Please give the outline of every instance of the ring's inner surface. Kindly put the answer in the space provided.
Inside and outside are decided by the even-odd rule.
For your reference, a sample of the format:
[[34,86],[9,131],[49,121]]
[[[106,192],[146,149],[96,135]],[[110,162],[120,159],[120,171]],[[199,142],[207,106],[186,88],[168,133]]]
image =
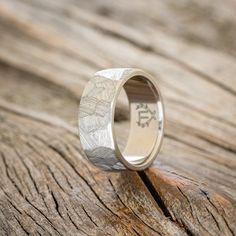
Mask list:
[[151,154],[156,143],[160,127],[159,122],[159,114],[158,105],[160,102],[159,94],[154,86],[147,78],[139,76],[135,76],[127,81],[124,85],[124,88],[127,94],[130,106],[130,128],[129,137],[125,148],[122,154],[126,161],[133,165],[139,165],[144,163]]

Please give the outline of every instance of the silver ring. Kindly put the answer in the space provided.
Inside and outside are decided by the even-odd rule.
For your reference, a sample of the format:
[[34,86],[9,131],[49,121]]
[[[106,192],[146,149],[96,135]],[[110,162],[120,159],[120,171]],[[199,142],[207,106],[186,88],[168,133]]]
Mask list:
[[[128,68],[118,68],[99,71],[94,76],[87,84],[83,92],[80,103],[79,116],[79,132],[81,145],[89,161],[101,168],[105,170],[122,170],[127,168],[133,170],[143,170],[150,166],[156,157],[160,149],[163,137],[164,129],[164,107],[161,94],[156,82],[150,75],[140,69]],[[122,88],[125,90],[129,101],[130,119],[130,129],[129,136],[126,147],[122,153],[117,145],[114,128],[114,117],[116,102],[119,94]]]

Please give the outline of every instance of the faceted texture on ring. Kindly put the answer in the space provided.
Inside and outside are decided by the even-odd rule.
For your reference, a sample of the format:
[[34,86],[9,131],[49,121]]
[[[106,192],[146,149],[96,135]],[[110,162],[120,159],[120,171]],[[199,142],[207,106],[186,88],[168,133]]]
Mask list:
[[[139,69],[127,68],[119,68],[115,69],[110,69],[97,72],[91,80],[87,84],[81,97],[79,113],[79,129],[80,139],[82,146],[87,158],[94,164],[104,170],[122,170],[128,168],[134,170],[142,170],[148,167],[156,157],[160,147],[163,135],[164,125],[164,109],[160,92],[155,81],[151,76]],[[130,105],[131,121],[131,126],[130,135],[125,150],[121,153],[116,142],[113,125],[114,121],[114,112],[118,94],[123,86],[128,96]]]

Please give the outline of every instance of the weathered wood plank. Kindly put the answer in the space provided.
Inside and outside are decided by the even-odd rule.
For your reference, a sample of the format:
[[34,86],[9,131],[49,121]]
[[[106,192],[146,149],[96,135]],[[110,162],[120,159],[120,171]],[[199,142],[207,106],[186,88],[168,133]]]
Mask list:
[[[160,83],[169,83],[164,87],[168,87],[164,91],[164,95],[182,102],[189,104],[190,107],[195,107],[208,114],[210,112],[213,118],[218,118],[217,127],[223,126],[221,131],[218,132],[217,139],[213,142],[221,143],[230,148],[235,150],[235,143],[231,141],[235,139],[234,131],[232,131],[232,126],[226,126],[222,121],[222,119],[234,124],[235,118],[234,120],[235,110],[230,108],[235,106],[235,97],[227,93],[226,91],[214,86],[210,86],[209,82],[199,80],[199,77],[184,70],[177,67],[172,62],[156,57],[147,58],[140,66],[145,67],[153,71],[153,66],[158,67],[158,71],[164,81],[161,80]],[[76,90],[78,95],[82,86],[75,86],[75,82],[71,84],[63,79],[57,79],[61,81],[74,90]],[[173,89],[172,85],[174,77],[173,73],[178,74],[178,95]],[[222,132],[231,132],[228,142],[222,143],[221,136],[222,138]],[[228,109],[219,109],[221,99],[227,100]],[[38,63],[32,60],[26,60],[27,69],[28,71],[33,63],[34,66]],[[216,136],[216,129],[212,130],[208,130],[209,134],[204,136],[212,135]],[[16,53],[8,54],[12,46],[11,46],[6,56],[16,58]],[[134,54],[135,51],[125,47],[125,50],[128,50],[129,55]],[[24,45],[18,45],[13,51],[17,51],[19,48],[24,49]],[[140,56],[140,50],[133,48],[137,51],[134,57]],[[207,96],[202,96],[202,94],[212,94],[211,99]],[[113,48],[106,48],[114,54],[115,53]],[[114,41],[112,46],[117,47],[118,42]],[[137,59],[134,58],[127,61],[128,65],[132,61]],[[186,125],[192,125],[192,118]],[[205,120],[201,120],[204,124],[200,125],[205,128]],[[104,40],[107,38],[101,37],[97,39]],[[122,55],[118,55],[117,64],[121,56]],[[25,48],[24,54],[29,51]],[[5,51],[8,45],[5,45],[4,49]],[[17,61],[22,62],[23,58]],[[183,122],[188,122],[186,118]],[[5,42],[9,42],[8,38]],[[120,46],[128,46],[122,44]],[[55,63],[55,61],[51,61],[51,63]],[[78,68],[78,70],[82,70],[82,68]],[[197,85],[199,89],[195,89]],[[102,36],[98,34],[97,37]],[[186,80],[189,81],[187,85]],[[196,124],[197,128],[200,126]],[[48,61],[47,66],[50,64]],[[89,41],[89,38],[85,39]],[[109,45],[107,41],[107,47]],[[114,57],[117,55],[111,55]],[[189,99],[186,99],[187,95]],[[186,79],[191,77],[191,79]],[[156,74],[156,70],[154,74]],[[80,89],[76,88],[80,87]]]
[[[234,118],[235,109],[231,109],[235,106],[235,97],[223,89],[217,87],[201,79],[201,77],[189,72],[175,65],[172,61],[164,59],[156,55],[146,56],[146,60],[142,61],[141,67],[147,68],[156,75],[158,76],[156,72],[152,69],[157,67],[161,78],[159,78],[161,85],[163,85],[163,89],[164,95],[167,101],[166,103],[167,113],[176,120],[183,122],[185,127],[191,127],[195,126],[193,130],[196,135],[200,135],[212,143],[224,145],[224,148],[235,150],[235,143],[233,140],[235,139]],[[128,55],[134,55],[127,60],[127,64],[133,64],[137,62],[136,57],[139,57],[141,52],[139,47],[133,47],[122,42],[117,42],[116,38],[112,39],[108,36],[103,37],[99,32],[92,29],[85,28],[80,25],[76,31],[80,30],[85,40],[81,39],[82,42],[91,42],[86,48],[91,48],[91,43],[95,43],[92,38],[85,36],[93,33],[98,40],[96,47],[98,49],[100,40],[106,42],[107,55],[110,51],[109,58],[113,61],[115,57],[115,62],[119,63],[122,56],[114,48],[118,46],[126,50]],[[76,89],[80,86],[80,90],[75,91],[79,97],[82,83],[76,87],[74,83],[72,87],[64,78],[59,79],[55,75],[53,80],[49,77],[45,76],[49,81],[63,81],[64,86]],[[30,70],[32,64],[36,68],[37,62],[32,59],[33,55],[29,55],[30,60],[25,60],[26,65],[23,69]],[[62,33],[58,35],[50,33],[51,37],[43,42],[46,45],[51,38],[50,45],[54,44],[54,39],[58,38],[63,39]],[[35,46],[38,51],[40,49],[44,54],[47,49],[41,48],[42,39]],[[221,109],[221,99],[227,100],[228,105],[225,109]],[[4,47],[9,49],[7,56],[15,57],[18,55],[9,53],[11,46],[8,44]],[[26,49],[24,51],[24,45],[19,45],[24,54],[31,52]],[[180,120],[184,112],[191,117]],[[80,69],[80,63],[78,63],[78,68],[75,73],[80,70],[85,73],[88,71]],[[178,86],[174,83],[176,75],[178,76]],[[47,61],[47,67],[51,63],[57,63],[54,61]],[[211,94],[211,97],[202,96],[202,94]],[[106,52],[100,44],[100,50],[104,50],[102,55]],[[80,51],[76,52],[73,52],[78,54],[76,58],[80,56]],[[18,63],[21,63],[23,59],[19,57]],[[50,66],[50,71],[53,71],[54,66]],[[68,78],[71,74],[64,74]],[[22,30],[27,29],[27,27],[18,29]],[[14,51],[18,50],[19,47],[15,47]],[[78,81],[77,76],[73,81]],[[225,124],[226,119],[230,120]],[[30,32],[26,31],[23,35]],[[57,53],[53,50],[52,54]],[[14,22],[16,28],[17,22]],[[74,37],[71,32],[71,38]],[[224,142],[221,141],[223,136]],[[86,46],[82,44],[83,48]],[[57,51],[61,50],[59,47]],[[58,58],[55,54],[54,57]],[[34,27],[33,23],[31,27]],[[188,100],[186,98],[188,94]],[[195,111],[192,111],[193,107]],[[177,135],[181,137],[183,135]],[[9,38],[6,42],[8,43]],[[38,68],[40,68],[38,63]],[[34,69],[32,68],[32,73]],[[54,31],[56,26],[55,24]]]
[[[180,2],[176,2],[171,0],[161,1],[150,0],[146,1],[138,0],[134,3],[120,0],[112,4],[106,0],[102,0],[100,1],[79,1],[76,5],[87,10],[95,12],[100,15],[113,19],[127,25],[127,24],[139,31],[143,31],[147,33],[152,33],[153,29],[164,32],[171,37],[178,37],[185,41],[192,43],[192,42],[216,49],[218,51],[222,51],[235,56],[235,45],[236,47],[235,41],[236,33],[235,29],[236,21],[235,12],[236,8],[236,4],[234,0],[228,0],[223,2],[219,0],[215,1],[215,0],[206,1],[202,0],[184,0]],[[70,1],[70,3],[75,5],[75,1]]]
[[[112,10],[115,14],[102,16],[97,4],[93,9],[80,2],[68,1],[17,1],[0,1],[0,111],[1,115],[0,134],[1,187],[0,234],[44,234],[115,235],[223,235],[234,235],[236,231],[235,227],[236,211],[235,201],[236,197],[235,178],[236,162],[236,125],[235,121],[236,109],[235,59],[219,51],[228,52],[222,45],[218,51],[203,47],[209,40],[207,35],[198,42],[200,46],[169,36],[162,28],[153,30],[153,22],[150,29],[145,28],[146,24],[129,26],[125,25],[127,21],[118,14],[120,3],[115,6],[103,0],[104,6]],[[83,86],[96,70],[115,66],[131,66],[140,67],[150,72],[158,79],[164,95],[167,117],[167,128],[163,148],[155,165],[145,172],[104,173],[93,167],[82,158],[77,132],[77,109]],[[116,117],[117,134],[122,144],[128,132],[128,124],[122,97]],[[127,10],[131,17],[141,10],[142,0],[139,4],[134,12]],[[219,10],[222,3],[218,3],[215,12],[223,19]],[[224,9],[229,9],[234,3],[230,0]],[[216,48],[219,42],[215,41],[211,47]],[[229,16],[233,25],[235,19]],[[169,31],[176,36],[177,32]]]
[[171,169],[163,167],[162,170],[154,166],[149,170],[147,171],[148,181],[149,184],[153,184],[155,190],[159,193],[160,197],[163,201],[166,211],[173,219],[181,223],[194,235],[219,235],[235,235],[235,221],[236,213],[235,209],[236,205],[234,200],[217,191],[213,191],[206,185],[198,182],[192,179],[189,179],[184,176],[180,176]]
[[77,232],[83,235],[92,235],[96,233],[103,235],[118,234],[135,235],[136,230],[146,235],[172,234],[185,235],[184,229],[162,215],[162,211],[153,199],[137,173],[133,172],[111,173],[101,173],[82,158],[78,147],[80,147],[76,133],[57,125],[57,123],[48,125],[30,118],[22,112],[14,110],[6,112],[2,105],[1,110],[1,181],[1,205],[5,205],[3,216],[9,215],[13,222],[7,226],[14,232],[18,230],[17,219],[26,233],[37,234],[37,230],[42,234],[68,234],[73,235]]

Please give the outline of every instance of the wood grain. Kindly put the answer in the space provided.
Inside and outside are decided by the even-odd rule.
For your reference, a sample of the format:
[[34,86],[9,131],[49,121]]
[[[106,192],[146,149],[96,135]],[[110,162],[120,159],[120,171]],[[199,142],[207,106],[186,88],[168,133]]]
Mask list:
[[[111,4],[108,0],[87,2],[79,1],[56,1],[48,0],[34,1],[0,0],[0,178],[0,235],[179,235],[236,235],[236,229],[236,141],[236,109],[235,16],[234,11],[236,7],[234,0],[220,1],[183,1],[176,3],[170,0],[163,2],[137,0],[136,4],[121,1]],[[119,173],[103,172],[84,160],[77,133],[77,121],[78,103],[85,84],[95,71],[105,68],[123,66],[140,67],[156,77],[164,95],[167,119],[166,132],[162,150],[153,166],[148,170],[140,173],[128,171]],[[123,144],[128,132],[128,121],[122,97],[116,113],[116,127],[119,143]]]

